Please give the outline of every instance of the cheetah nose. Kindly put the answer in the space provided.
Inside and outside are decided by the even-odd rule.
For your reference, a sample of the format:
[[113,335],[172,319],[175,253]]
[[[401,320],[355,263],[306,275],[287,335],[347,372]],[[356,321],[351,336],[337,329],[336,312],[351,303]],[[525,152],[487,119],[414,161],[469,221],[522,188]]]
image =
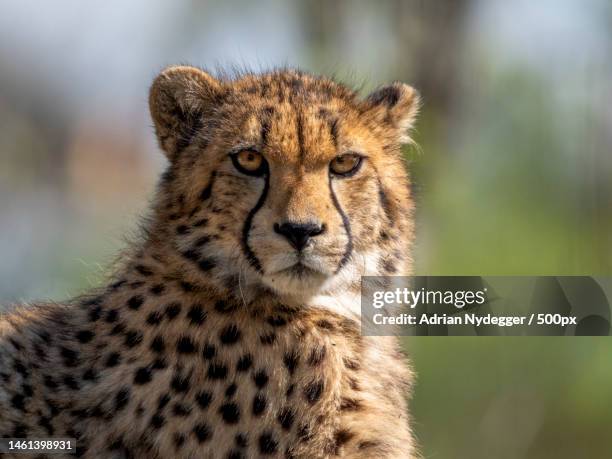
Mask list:
[[296,250],[300,251],[306,247],[311,237],[312,237],[322,234],[326,228],[325,224],[321,224],[310,222],[305,223],[289,222],[285,222],[281,224],[275,223],[274,226],[274,231],[279,234],[283,235]]

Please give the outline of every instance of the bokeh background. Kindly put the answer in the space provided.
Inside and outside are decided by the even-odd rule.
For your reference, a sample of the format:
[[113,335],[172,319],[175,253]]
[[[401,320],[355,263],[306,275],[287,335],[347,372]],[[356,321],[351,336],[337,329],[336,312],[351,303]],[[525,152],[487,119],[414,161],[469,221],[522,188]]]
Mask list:
[[[104,269],[144,211],[165,160],[156,146],[147,107],[147,87],[160,69],[172,63],[191,63],[208,67],[296,65],[313,72],[332,73],[367,90],[394,79],[410,82],[420,90],[425,105],[414,136],[420,147],[406,150],[418,200],[417,274],[486,275],[588,274],[612,275],[612,3],[606,0],[489,0],[281,1],[70,1],[0,0],[0,303],[43,298],[62,300],[100,282]],[[609,338],[471,338],[427,337],[405,339],[419,377],[412,404],[417,435],[425,458],[605,458],[612,452],[612,344]]]

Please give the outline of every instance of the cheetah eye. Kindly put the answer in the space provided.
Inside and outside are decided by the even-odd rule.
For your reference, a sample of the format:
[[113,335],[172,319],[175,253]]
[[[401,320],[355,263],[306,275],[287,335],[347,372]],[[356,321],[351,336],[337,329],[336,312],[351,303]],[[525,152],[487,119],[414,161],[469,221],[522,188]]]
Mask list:
[[340,155],[333,159],[330,164],[330,172],[334,175],[342,177],[348,177],[354,175],[359,169],[362,163],[363,159],[361,155],[354,153],[345,153],[347,154]]
[[267,163],[261,153],[248,149],[230,155],[234,166],[239,171],[247,175],[260,176],[264,174],[267,168]]

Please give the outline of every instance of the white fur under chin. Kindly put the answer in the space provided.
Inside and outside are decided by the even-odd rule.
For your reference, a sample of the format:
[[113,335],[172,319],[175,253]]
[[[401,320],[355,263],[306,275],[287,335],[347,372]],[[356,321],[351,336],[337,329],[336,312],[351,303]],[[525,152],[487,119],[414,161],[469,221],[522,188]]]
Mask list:
[[344,292],[331,295],[324,294],[315,296],[310,299],[307,305],[313,307],[322,308],[334,313],[350,318],[357,319],[361,316],[361,294],[346,291]]
[[331,276],[307,276],[300,278],[286,274],[266,276],[262,279],[265,285],[272,289],[285,301],[295,304],[326,309],[337,314],[352,318],[359,318],[361,314],[361,297],[360,293],[349,290],[348,287],[355,284],[360,285],[362,276],[373,276],[379,274],[378,269],[379,254],[375,252],[369,252],[364,254],[353,254],[350,261],[336,274]]

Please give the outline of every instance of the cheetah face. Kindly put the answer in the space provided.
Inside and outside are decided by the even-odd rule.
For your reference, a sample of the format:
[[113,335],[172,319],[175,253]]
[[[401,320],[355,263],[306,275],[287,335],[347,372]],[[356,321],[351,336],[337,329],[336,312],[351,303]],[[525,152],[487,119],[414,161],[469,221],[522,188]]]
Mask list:
[[417,100],[414,89],[399,83],[383,88],[361,101],[351,90],[332,81],[289,71],[256,76],[246,75],[234,80],[217,80],[201,70],[189,67],[173,67],[163,72],[152,86],[150,102],[158,138],[171,163],[162,185],[173,199],[168,204],[170,222],[179,221],[173,233],[175,248],[205,275],[237,283],[256,283],[284,295],[309,296],[358,280],[360,275],[380,273],[382,265],[389,265],[389,257],[402,258],[393,242],[407,237],[407,222],[411,208],[407,177],[398,151],[415,116]]

